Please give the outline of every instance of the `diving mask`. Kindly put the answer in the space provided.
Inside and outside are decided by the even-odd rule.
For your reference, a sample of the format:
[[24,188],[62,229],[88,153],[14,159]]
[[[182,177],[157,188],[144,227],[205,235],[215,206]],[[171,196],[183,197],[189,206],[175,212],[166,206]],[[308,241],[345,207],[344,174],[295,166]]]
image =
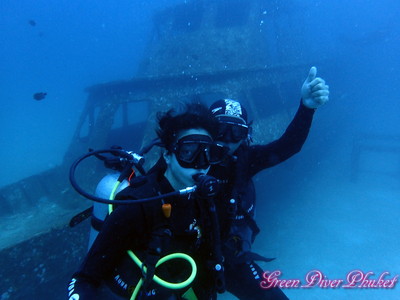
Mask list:
[[192,135],[185,136],[177,141],[173,146],[172,151],[175,155],[178,162],[180,166],[184,168],[203,169],[207,169],[211,165],[220,163],[224,158],[228,151],[228,148],[216,143],[207,135],[194,134]]
[[247,138],[249,133],[249,126],[245,124],[239,123],[232,120],[228,120],[217,118],[219,119],[218,132],[217,140],[222,141],[226,143],[237,143]]

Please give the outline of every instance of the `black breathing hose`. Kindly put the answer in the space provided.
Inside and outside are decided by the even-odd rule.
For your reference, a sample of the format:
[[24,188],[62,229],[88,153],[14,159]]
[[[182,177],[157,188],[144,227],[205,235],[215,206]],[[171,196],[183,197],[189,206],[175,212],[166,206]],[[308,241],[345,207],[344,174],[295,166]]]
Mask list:
[[98,197],[87,192],[78,185],[75,178],[75,172],[78,165],[85,159],[89,157],[104,153],[112,153],[114,156],[117,153],[121,160],[127,164],[136,165],[141,165],[141,156],[121,149],[106,149],[104,150],[96,150],[83,155],[74,162],[71,166],[69,176],[71,184],[76,191],[87,199],[97,202],[107,204],[130,204],[156,200],[181,195],[185,195],[197,191],[202,197],[207,198],[215,196],[215,195],[218,190],[219,184],[218,180],[210,176],[202,174],[197,174],[193,176],[196,182],[195,186],[164,194],[148,198],[128,200],[112,200]]

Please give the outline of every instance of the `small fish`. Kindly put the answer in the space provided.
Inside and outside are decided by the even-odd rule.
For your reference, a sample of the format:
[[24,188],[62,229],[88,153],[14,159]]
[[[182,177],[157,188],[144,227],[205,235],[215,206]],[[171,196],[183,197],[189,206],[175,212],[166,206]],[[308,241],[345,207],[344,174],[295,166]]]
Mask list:
[[33,98],[38,101],[42,100],[46,97],[47,93],[43,92],[40,92],[33,94]]
[[28,21],[29,25],[34,26],[32,27],[36,26],[36,21],[35,21],[31,19],[31,20]]

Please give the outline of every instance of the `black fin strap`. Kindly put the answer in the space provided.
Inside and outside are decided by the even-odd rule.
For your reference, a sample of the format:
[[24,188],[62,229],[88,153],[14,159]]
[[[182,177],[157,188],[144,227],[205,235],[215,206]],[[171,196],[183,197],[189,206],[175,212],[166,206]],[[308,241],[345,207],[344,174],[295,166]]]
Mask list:
[[81,212],[76,215],[70,220],[69,225],[71,227],[73,227],[79,224],[91,216],[93,211],[93,206],[92,206],[87,209]]

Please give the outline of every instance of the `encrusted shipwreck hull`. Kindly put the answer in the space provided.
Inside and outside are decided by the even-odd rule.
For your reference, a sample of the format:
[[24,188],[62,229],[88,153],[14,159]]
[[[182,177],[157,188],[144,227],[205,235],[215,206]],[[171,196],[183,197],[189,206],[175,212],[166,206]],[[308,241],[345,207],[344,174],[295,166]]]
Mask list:
[[[290,120],[296,105],[288,105],[286,101],[297,101],[298,90],[310,64],[296,52],[294,45],[301,48],[304,43],[302,39],[301,16],[288,9],[291,1],[285,2],[286,7],[278,7],[278,1],[244,0],[219,1],[205,0],[195,0],[160,11],[154,15],[154,29],[136,76],[130,80],[113,82],[87,87],[88,98],[69,148],[64,158],[62,165],[12,184],[1,189],[5,234],[1,247],[0,260],[2,264],[1,299],[64,299],[67,281],[86,252],[89,223],[86,221],[74,228],[68,228],[70,218],[91,205],[74,191],[69,184],[68,175],[70,165],[79,156],[91,149],[103,149],[118,144],[129,150],[136,150],[154,137],[155,113],[175,106],[180,102],[197,99],[208,104],[222,98],[240,99],[248,109],[250,117],[254,120],[255,142],[266,142],[280,135]],[[85,177],[79,178],[81,185],[91,191],[102,174],[98,171],[98,166],[92,165],[85,169]],[[147,160],[150,165],[155,155],[151,153]],[[295,23],[289,35],[285,29]],[[20,211],[29,212],[21,216]]]

